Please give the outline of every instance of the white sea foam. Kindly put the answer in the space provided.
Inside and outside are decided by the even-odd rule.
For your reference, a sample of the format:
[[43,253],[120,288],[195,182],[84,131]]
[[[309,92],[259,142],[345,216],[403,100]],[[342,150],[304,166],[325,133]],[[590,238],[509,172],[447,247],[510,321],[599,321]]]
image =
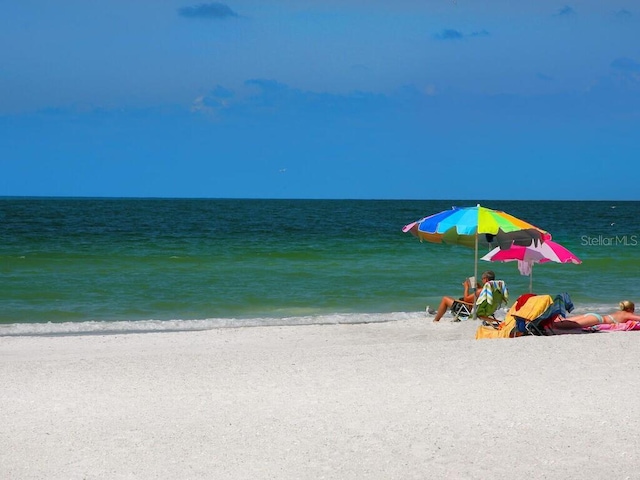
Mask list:
[[184,320],[180,319],[170,320],[110,321],[65,322],[61,323],[28,323],[0,325],[0,336],[59,335],[90,334],[116,334],[173,331],[193,331],[226,328],[310,325],[352,324],[397,321],[424,317],[424,312],[397,312],[393,313],[367,313],[298,316],[274,318],[218,318],[194,320]]
[[[306,315],[271,318],[267,317],[243,318],[218,318],[185,320],[181,319],[167,320],[105,321],[70,322],[56,323],[31,323],[9,324],[0,325],[0,336],[61,335],[104,334],[113,334],[207,330],[221,328],[259,327],[280,326],[350,324],[402,321],[400,320],[429,319],[433,317],[423,311],[414,312],[372,313],[353,313],[318,315]],[[601,304],[582,304],[571,313],[576,314],[588,312],[607,313],[616,309],[617,305]],[[497,318],[503,318],[509,309],[503,308],[496,313]],[[442,320],[450,320],[448,313]]]

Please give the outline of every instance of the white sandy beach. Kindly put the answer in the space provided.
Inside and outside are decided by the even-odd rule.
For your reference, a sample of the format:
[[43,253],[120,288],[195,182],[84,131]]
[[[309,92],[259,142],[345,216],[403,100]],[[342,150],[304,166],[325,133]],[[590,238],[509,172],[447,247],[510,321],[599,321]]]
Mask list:
[[638,356],[640,333],[628,332],[475,341],[476,321],[434,324],[426,319],[378,324],[243,328],[188,332],[104,335],[0,337],[0,479],[17,479],[502,479],[525,478],[565,479],[640,478],[640,422],[636,406],[640,393]]

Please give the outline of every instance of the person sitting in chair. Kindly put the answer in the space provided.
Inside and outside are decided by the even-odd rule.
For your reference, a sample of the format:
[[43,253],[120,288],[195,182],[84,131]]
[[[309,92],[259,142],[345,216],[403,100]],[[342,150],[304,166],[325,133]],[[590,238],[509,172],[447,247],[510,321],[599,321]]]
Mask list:
[[635,304],[627,299],[619,303],[619,310],[608,314],[603,315],[592,312],[569,317],[558,316],[550,326],[562,329],[572,329],[588,327],[600,324],[613,324],[624,323],[628,321],[640,321],[640,316],[635,314]]
[[[482,289],[483,285],[487,282],[495,279],[495,273],[489,270],[482,273],[481,281],[474,290],[469,283],[469,279],[467,279],[463,282],[464,292],[463,296],[459,300],[464,302],[473,304]],[[438,323],[447,310],[451,308],[453,304],[457,299],[447,296],[443,296],[433,321]]]

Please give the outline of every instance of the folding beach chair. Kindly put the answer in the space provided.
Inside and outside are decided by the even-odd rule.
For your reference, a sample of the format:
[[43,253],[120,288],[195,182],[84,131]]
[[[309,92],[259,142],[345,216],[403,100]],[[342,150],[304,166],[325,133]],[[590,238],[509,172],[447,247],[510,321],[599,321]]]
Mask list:
[[573,310],[573,304],[568,293],[562,293],[553,298],[549,295],[524,294],[519,297],[506,314],[505,319],[497,325],[488,326],[484,323],[476,332],[476,339],[501,338],[512,338],[527,335],[534,335],[538,336],[555,334],[550,325],[558,315],[565,316]]
[[566,317],[568,313],[572,312],[574,308],[572,301],[568,293],[564,293],[558,294],[542,313],[536,317],[530,320],[519,315],[520,311],[514,315],[517,321],[525,321],[525,329],[528,334],[539,336],[555,334],[550,325],[557,316]]
[[[485,283],[476,301],[476,317],[490,324],[499,323],[495,316],[495,312],[500,308],[502,304],[507,304],[508,300],[508,290],[504,281],[500,280],[493,280]],[[463,319],[467,319],[471,317],[473,313],[473,304],[458,300],[453,302],[451,309],[455,321],[459,321]]]
[[553,302],[551,296],[547,295],[523,294],[516,301],[507,312],[503,321],[496,324],[491,324],[485,323],[477,328],[475,338],[478,339],[512,338],[530,334],[526,328],[527,323],[539,317]]
[[454,321],[459,321],[468,319],[472,315],[473,303],[468,303],[461,300],[455,300],[452,305],[451,312],[454,317]]

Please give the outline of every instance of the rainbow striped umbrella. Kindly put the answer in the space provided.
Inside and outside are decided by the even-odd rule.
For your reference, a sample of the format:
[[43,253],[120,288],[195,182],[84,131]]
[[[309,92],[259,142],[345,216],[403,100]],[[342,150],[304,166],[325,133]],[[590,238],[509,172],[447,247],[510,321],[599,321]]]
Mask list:
[[501,211],[491,209],[478,205],[474,207],[457,207],[423,218],[404,227],[402,231],[411,233],[422,241],[434,243],[446,243],[467,246],[475,249],[474,275],[478,278],[478,246],[498,247],[505,250],[513,245],[529,246],[527,245],[538,244],[551,239],[551,234],[525,221]]

